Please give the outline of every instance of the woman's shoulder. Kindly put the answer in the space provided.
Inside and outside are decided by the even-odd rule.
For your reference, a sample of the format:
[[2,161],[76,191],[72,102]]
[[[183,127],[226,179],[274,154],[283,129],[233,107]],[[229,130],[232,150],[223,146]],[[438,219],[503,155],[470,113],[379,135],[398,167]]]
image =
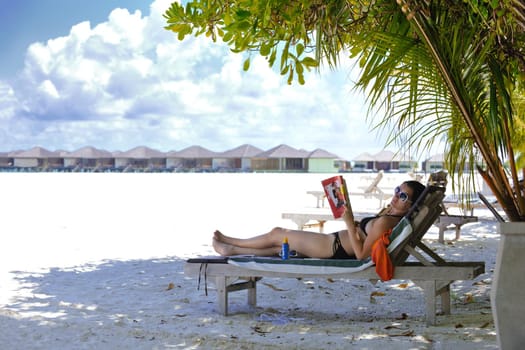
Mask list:
[[384,215],[380,215],[376,216],[376,218],[384,220],[401,220],[399,219],[403,217],[403,215],[391,214],[382,214]]
[[382,215],[377,217],[374,223],[374,226],[377,226],[382,229],[386,229],[393,228],[399,221],[402,216],[394,215]]

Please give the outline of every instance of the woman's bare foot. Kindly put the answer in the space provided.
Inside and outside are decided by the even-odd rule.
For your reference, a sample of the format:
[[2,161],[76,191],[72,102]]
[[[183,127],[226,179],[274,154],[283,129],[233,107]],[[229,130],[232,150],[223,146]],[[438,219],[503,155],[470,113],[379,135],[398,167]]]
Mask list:
[[215,230],[214,233],[214,239],[215,239],[222,242],[222,238],[225,236],[218,230]]
[[214,239],[218,240],[217,241],[231,245],[232,245],[232,243],[231,238],[225,235],[221,232],[218,230],[217,229],[214,233]]
[[234,249],[235,247],[226,243],[222,242],[215,237],[214,236],[212,243],[214,250],[222,256],[228,256],[235,255]]
[[280,247],[274,247],[258,249],[256,248],[250,248],[240,247],[226,242],[222,242],[215,237],[214,236],[212,243],[214,250],[222,256],[246,255],[263,256],[277,256],[280,250]]

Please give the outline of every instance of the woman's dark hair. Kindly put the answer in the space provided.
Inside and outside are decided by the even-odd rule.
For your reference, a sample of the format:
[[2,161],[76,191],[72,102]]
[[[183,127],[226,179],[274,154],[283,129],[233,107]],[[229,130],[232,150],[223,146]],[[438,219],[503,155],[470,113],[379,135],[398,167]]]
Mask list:
[[412,203],[416,202],[417,200],[424,191],[426,188],[424,185],[419,182],[414,180],[409,180],[411,181],[405,181],[404,183],[412,190],[413,194],[411,199]]

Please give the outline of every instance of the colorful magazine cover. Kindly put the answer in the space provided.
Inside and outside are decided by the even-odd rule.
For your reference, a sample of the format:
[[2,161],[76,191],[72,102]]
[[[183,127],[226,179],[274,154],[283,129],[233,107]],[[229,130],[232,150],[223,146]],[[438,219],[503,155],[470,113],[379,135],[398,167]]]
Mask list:
[[326,179],[322,181],[322,185],[327,199],[335,219],[336,218],[340,218],[343,214],[345,210],[345,207],[349,206],[349,202],[348,193],[345,180],[344,180],[343,176],[338,175]]

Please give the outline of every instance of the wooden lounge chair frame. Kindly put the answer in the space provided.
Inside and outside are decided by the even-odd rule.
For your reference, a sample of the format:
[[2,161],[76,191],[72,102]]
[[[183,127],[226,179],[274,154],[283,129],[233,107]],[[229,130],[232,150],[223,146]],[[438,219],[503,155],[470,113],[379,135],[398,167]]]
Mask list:
[[[442,209],[441,205],[444,194],[444,189],[440,187],[428,186],[425,192],[412,207],[405,217],[409,220],[412,230],[411,234],[389,252],[395,267],[393,279],[410,280],[423,289],[426,302],[426,320],[428,325],[436,324],[437,298],[441,299],[441,310],[443,314],[450,314],[450,284],[457,280],[470,280],[483,273],[485,269],[485,262],[450,262],[446,261],[434,252],[421,241],[423,236],[432,225],[440,214]],[[212,278],[216,286],[218,311],[224,315],[228,315],[228,294],[235,291],[248,290],[248,305],[256,306],[256,299],[257,281],[264,277],[290,278],[313,277],[324,278],[367,279],[375,282],[379,279],[373,267],[358,271],[332,273],[326,274],[321,271],[306,274],[302,272],[287,272],[267,270],[258,270],[237,266],[227,262],[235,258],[221,257],[216,256],[190,259],[185,263],[184,273],[189,276],[199,277],[199,285],[203,275],[207,293],[207,279]],[[415,261],[407,261],[409,257],[413,257]],[[317,259],[322,260],[333,261],[333,259]]]

